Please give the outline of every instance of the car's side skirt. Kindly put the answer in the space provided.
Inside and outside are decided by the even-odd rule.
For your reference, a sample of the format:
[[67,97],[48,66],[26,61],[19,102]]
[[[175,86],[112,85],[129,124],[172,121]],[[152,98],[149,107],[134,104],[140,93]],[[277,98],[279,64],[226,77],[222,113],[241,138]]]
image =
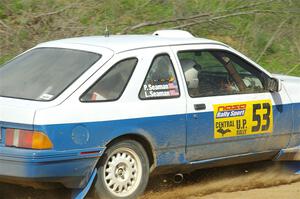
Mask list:
[[278,153],[278,151],[264,151],[266,152],[256,153],[250,153],[231,156],[216,158],[191,162],[187,164],[171,165],[158,167],[153,171],[152,175],[161,174],[174,173],[178,172],[179,173],[188,173],[192,172],[196,170],[209,168],[216,167],[221,167],[230,165],[241,164],[245,163],[262,161],[267,160],[272,160]]

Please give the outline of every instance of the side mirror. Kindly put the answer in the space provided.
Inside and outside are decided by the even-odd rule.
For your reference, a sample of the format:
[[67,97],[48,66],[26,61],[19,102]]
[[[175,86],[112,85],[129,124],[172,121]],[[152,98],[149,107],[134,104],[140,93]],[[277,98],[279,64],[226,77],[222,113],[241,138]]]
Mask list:
[[276,78],[269,78],[268,81],[268,90],[271,92],[277,92],[281,91],[282,87],[282,84],[280,79]]

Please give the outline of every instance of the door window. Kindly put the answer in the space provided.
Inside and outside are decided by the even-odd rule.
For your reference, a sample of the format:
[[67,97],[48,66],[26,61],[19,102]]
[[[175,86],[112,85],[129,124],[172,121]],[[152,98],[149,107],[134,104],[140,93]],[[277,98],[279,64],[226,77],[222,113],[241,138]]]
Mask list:
[[140,91],[139,97],[142,99],[153,99],[172,98],[179,97],[180,95],[179,88],[174,68],[169,56],[166,54],[163,54],[156,56],[153,60],[151,65],[144,82]]
[[210,96],[227,95],[234,94],[251,93],[266,92],[265,86],[267,77],[264,73],[259,71],[250,64],[234,54],[225,51],[207,50],[194,50],[192,51],[182,51],[178,53],[178,55],[184,74],[186,82],[188,88],[188,92],[191,97]]
[[81,98],[81,101],[87,102],[100,101],[111,101],[119,99],[124,91],[138,61],[136,58],[130,58],[121,61],[112,66],[110,70],[105,74],[89,89],[85,92]]

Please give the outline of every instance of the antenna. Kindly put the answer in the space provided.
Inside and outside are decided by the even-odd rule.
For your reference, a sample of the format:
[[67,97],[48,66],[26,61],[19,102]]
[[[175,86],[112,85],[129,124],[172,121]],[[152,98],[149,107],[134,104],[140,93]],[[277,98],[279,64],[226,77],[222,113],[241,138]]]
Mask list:
[[[106,24],[105,31],[104,37],[109,37],[110,35],[107,24]],[[105,19],[106,23],[107,23],[107,10],[105,6],[104,7]]]
[[110,35],[107,24],[105,30],[105,37],[109,37]]

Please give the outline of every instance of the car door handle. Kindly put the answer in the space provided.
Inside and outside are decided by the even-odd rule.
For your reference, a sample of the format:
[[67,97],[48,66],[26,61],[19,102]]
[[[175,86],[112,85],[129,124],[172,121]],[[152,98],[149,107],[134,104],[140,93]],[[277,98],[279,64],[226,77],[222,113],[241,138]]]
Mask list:
[[206,105],[204,104],[194,104],[194,109],[197,110],[205,110],[206,109]]

